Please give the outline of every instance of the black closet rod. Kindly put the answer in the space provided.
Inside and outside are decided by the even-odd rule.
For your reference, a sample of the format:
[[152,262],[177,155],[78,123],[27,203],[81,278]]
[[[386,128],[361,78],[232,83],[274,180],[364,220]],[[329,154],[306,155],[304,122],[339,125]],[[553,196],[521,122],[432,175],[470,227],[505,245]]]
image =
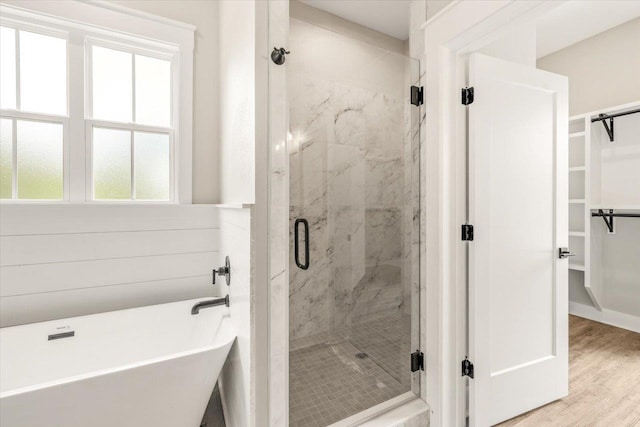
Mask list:
[[601,217],[605,223],[610,233],[614,233],[614,217],[640,218],[640,213],[614,213],[613,209],[609,209],[609,212],[605,212],[601,209],[599,209],[598,212],[592,212],[591,215],[593,217]]
[[602,114],[598,117],[594,118],[591,119],[591,122],[601,121],[606,119],[618,117],[632,114],[636,113],[640,113],[640,108],[638,109],[632,110],[624,112],[609,115],[607,114]]
[[636,218],[640,218],[640,214],[632,213],[609,213],[599,212],[597,213],[591,213],[592,217],[625,217]]

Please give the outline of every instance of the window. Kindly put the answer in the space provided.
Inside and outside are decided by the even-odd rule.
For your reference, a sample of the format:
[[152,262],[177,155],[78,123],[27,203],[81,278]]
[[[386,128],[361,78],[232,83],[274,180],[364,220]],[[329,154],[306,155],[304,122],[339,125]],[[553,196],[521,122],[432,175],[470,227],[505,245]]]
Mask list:
[[91,130],[89,137],[92,143],[92,192],[94,200],[169,200],[171,192],[171,157],[172,148],[171,109],[171,65],[170,58],[155,57],[130,51],[89,44],[90,70],[90,95],[92,110]]
[[0,122],[0,193],[1,199],[39,199],[62,200],[65,194],[63,177],[65,137],[68,131],[67,108],[67,42],[64,36],[54,36],[1,25],[0,30],[0,105],[2,112]]
[[34,2],[29,11],[0,4],[0,199],[21,201],[36,200],[82,202],[144,201],[191,203],[191,118],[193,42],[193,27],[108,5],[77,3],[68,8],[57,8],[45,2]]

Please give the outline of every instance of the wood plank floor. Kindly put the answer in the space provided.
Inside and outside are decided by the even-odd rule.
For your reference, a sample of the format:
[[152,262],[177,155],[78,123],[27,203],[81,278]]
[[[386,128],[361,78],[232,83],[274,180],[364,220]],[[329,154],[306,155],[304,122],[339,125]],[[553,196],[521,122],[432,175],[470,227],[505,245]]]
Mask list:
[[570,355],[570,391],[567,397],[502,423],[501,427],[523,426],[586,427],[633,427],[640,426],[640,334],[570,315],[569,323]]

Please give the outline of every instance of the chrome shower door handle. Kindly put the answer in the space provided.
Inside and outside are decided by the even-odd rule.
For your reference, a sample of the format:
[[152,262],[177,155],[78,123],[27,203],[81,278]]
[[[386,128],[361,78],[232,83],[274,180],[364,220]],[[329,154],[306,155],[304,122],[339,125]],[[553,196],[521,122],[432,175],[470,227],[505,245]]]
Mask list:
[[558,251],[558,257],[561,259],[567,258],[569,257],[576,256],[576,254],[569,251],[569,249],[565,247],[561,247]]
[[[296,265],[303,270],[307,270],[309,267],[309,237],[309,225],[307,220],[302,218],[298,218],[295,222],[294,227],[294,253]],[[303,224],[305,232],[305,251],[304,264],[300,262],[299,249],[299,224]]]

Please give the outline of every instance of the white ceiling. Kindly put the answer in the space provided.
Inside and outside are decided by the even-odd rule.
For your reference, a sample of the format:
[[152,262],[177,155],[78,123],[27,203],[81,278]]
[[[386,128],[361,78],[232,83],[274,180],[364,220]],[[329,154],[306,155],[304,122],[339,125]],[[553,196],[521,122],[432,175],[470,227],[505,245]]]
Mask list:
[[348,20],[383,33],[402,40],[406,40],[409,36],[410,16],[410,0],[300,0],[301,2],[313,7],[320,9]]
[[542,57],[640,16],[640,0],[570,0],[555,8],[549,13],[544,15],[538,22],[537,29],[537,58]]
[[[537,23],[537,58],[542,57],[640,16],[640,0],[569,0],[547,13]],[[409,37],[410,7],[410,0],[298,0],[303,3],[399,39],[404,40]]]

